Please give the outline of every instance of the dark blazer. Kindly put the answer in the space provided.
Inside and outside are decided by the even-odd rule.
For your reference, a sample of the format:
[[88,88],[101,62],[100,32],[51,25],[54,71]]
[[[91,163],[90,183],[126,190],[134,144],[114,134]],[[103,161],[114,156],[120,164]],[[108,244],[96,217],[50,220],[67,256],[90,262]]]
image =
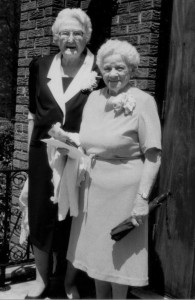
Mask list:
[[62,81],[60,67],[61,61],[61,57],[60,53],[54,56],[50,56],[40,57],[33,60],[30,66],[29,87],[29,112],[35,115],[34,124],[34,128],[31,140],[31,144],[41,139],[48,137],[47,133],[51,126],[57,122],[60,122],[66,131],[75,132],[79,132],[82,115],[82,111],[88,97],[87,93],[82,91],[82,86],[91,70],[97,70],[94,57],[89,50],[83,65],[77,74],[73,79],[65,93],[63,91]]

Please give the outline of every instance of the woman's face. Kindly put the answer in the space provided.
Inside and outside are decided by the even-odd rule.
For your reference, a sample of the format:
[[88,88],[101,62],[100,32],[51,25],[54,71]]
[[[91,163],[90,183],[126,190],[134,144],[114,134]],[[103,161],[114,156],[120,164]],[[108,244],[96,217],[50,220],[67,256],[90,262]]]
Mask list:
[[84,29],[81,23],[77,20],[73,18],[69,18],[71,19],[65,20],[67,21],[60,25],[59,32],[59,38],[58,45],[63,56],[69,58],[75,58],[80,56],[86,46],[86,39]]
[[101,67],[101,71],[104,81],[108,88],[111,94],[118,94],[118,93],[123,91],[126,86],[129,82],[130,78],[130,73],[131,73],[130,69],[127,65],[123,58],[122,58],[120,54],[113,54],[109,55],[104,58],[103,59]]

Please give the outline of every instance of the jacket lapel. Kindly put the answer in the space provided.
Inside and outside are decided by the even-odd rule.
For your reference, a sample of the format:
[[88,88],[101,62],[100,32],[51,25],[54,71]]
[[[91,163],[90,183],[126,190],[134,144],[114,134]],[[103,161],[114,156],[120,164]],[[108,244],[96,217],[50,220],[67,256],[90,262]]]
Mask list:
[[83,63],[83,64],[74,78],[71,82],[69,86],[66,90],[64,94],[63,89],[62,83],[61,66],[61,53],[56,54],[51,64],[47,77],[51,79],[48,83],[48,86],[52,93],[56,101],[60,107],[64,115],[64,120],[65,118],[65,103],[69,101],[75,95],[81,90],[84,83],[86,79],[89,75],[92,69],[94,62],[94,55],[89,51],[91,50],[87,49],[87,54]]
[[64,99],[65,103],[67,102],[82,89],[83,84],[85,83],[86,79],[89,75],[92,69],[94,61],[94,55],[89,51],[91,50],[87,49],[87,54],[83,63],[81,67],[76,75],[71,82],[64,94]]
[[65,107],[63,97],[64,93],[63,92],[62,78],[61,73],[61,53],[57,53],[59,54],[55,55],[50,67],[47,77],[48,78],[52,79],[47,83],[50,90],[53,95],[54,98],[60,107],[64,115],[65,115]]

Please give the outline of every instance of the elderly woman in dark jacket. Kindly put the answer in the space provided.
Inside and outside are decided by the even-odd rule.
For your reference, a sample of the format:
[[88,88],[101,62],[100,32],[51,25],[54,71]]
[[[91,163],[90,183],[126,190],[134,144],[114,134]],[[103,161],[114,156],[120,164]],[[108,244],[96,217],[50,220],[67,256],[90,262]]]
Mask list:
[[54,41],[58,46],[60,51],[55,55],[40,57],[33,60],[30,66],[29,91],[30,102],[29,107],[29,171],[29,196],[28,200],[29,212],[30,239],[33,246],[36,268],[36,284],[25,298],[41,298],[45,296],[49,282],[49,260],[52,249],[54,234],[57,222],[58,207],[50,199],[53,194],[54,187],[51,181],[52,177],[52,171],[49,165],[46,148],[47,146],[41,140],[48,137],[48,132],[53,124],[59,122],[64,130],[71,132],[79,132],[83,107],[84,107],[88,95],[82,91],[90,87],[86,87],[86,82],[90,82],[90,77],[95,69],[95,63],[94,56],[86,46],[90,39],[92,30],[90,18],[80,9],[70,9],[68,8],[61,11],[58,15],[52,27],[53,37]]

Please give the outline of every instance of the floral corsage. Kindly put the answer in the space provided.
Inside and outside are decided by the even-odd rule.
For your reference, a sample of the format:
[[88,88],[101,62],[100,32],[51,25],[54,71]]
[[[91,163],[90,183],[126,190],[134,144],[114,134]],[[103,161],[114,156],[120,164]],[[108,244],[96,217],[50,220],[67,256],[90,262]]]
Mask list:
[[96,71],[91,71],[88,77],[84,79],[86,80],[84,81],[81,89],[83,93],[89,93],[95,89],[98,85],[98,79],[100,79],[101,78]]
[[133,109],[134,110],[136,106],[136,102],[134,98],[130,93],[131,92],[124,92],[115,97],[116,98],[112,101],[113,107],[115,114],[119,114],[123,112],[124,112],[124,115],[128,115],[133,113]]

